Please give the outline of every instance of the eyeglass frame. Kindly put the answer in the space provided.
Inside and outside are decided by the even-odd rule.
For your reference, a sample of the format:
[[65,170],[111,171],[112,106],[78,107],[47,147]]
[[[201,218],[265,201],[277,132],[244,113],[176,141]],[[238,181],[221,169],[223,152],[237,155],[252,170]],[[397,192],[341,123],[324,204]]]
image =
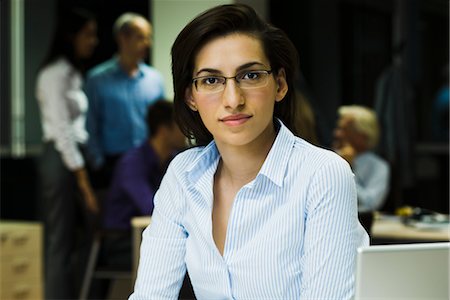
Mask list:
[[[268,82],[268,80],[265,85],[264,85],[256,87],[244,87],[244,88],[240,86],[240,80],[237,79],[237,77],[247,73],[257,72],[261,72],[266,74],[268,76],[272,74],[273,72],[274,71],[272,69],[268,70],[250,70],[239,73],[234,76],[226,77],[227,76],[215,75],[208,75],[196,77],[192,79],[191,84],[195,85],[195,89],[198,93],[205,94],[215,94],[221,92],[225,89],[226,84],[228,79],[234,79],[240,89],[245,89],[243,90],[258,88],[266,86]],[[207,78],[208,77],[223,78],[224,80],[223,84],[223,89],[217,90],[219,91],[210,92],[206,92],[206,93],[198,91],[197,82],[198,80],[203,78]]]

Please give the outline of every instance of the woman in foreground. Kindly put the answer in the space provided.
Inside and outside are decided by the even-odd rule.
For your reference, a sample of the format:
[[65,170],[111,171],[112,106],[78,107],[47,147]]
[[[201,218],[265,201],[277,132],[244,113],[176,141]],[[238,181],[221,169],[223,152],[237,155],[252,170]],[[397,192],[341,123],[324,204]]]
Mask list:
[[298,60],[295,47],[282,31],[264,22],[249,5],[219,5],[198,16],[181,31],[172,47],[172,67],[175,95],[174,99],[176,116],[185,135],[196,141],[196,146],[178,155],[172,162],[155,197],[155,206],[151,224],[144,232],[138,274],[134,292],[129,299],[177,299],[184,275],[188,271],[196,297],[200,299],[350,299],[353,295],[356,251],[359,246],[368,245],[368,236],[358,222],[355,184],[350,166],[335,153],[312,145],[294,135],[296,101],[293,85]]

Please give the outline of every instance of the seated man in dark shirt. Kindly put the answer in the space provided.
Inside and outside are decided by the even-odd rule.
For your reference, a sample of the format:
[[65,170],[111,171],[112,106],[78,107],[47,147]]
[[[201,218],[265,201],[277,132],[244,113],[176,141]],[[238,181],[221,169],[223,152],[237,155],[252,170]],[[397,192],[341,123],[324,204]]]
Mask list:
[[173,112],[173,103],[167,100],[160,100],[149,106],[147,114],[147,122],[149,137],[143,144],[126,152],[117,163],[109,191],[102,206],[102,227],[108,234],[103,237],[101,256],[101,264],[110,267],[125,269],[131,269],[132,261],[131,219],[136,216],[151,215],[153,211],[153,198],[158,188],[170,161],[176,154],[187,146],[187,140],[180,130],[174,119]]
[[[173,157],[187,146],[187,140],[180,130],[174,119],[173,103],[165,99],[161,99],[148,107],[146,119],[149,135],[148,139],[138,147],[128,150],[120,159],[115,167],[111,184],[106,197],[102,205],[102,228],[105,233],[102,237],[101,250],[99,260],[99,265],[109,268],[132,271],[132,250],[131,219],[136,216],[151,215],[154,207],[153,199],[168,166]],[[110,284],[109,280],[97,281],[94,287],[94,296],[101,298],[106,296]]]
[[[146,118],[149,136],[140,146],[129,150],[122,155],[115,167],[110,187],[102,205],[102,228],[101,245],[98,266],[109,269],[128,271],[132,271],[132,246],[131,219],[136,216],[151,215],[153,211],[153,199],[168,166],[173,157],[187,146],[187,140],[180,130],[174,119],[173,103],[165,99],[161,99],[148,107]],[[103,299],[107,297],[111,281],[107,279],[94,281],[90,294],[94,298]]]
[[186,138],[181,132],[174,120],[172,102],[161,100],[149,107],[147,118],[147,124],[150,135],[147,141],[138,147],[130,150],[120,159],[115,169],[111,186],[104,204],[103,227],[109,229],[131,229],[131,218],[135,216],[151,215],[153,211],[153,198],[155,193],[159,186],[163,176],[170,161],[177,152],[186,147]]

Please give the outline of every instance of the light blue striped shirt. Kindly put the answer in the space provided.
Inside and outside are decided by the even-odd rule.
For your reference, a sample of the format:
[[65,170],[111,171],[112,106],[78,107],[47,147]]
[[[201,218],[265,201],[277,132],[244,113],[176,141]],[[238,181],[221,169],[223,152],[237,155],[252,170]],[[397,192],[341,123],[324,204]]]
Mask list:
[[357,248],[369,244],[368,236],[359,223],[357,216],[357,203],[354,176],[348,163],[332,151],[318,148],[295,136],[282,123],[277,137],[258,175],[237,193],[229,218],[223,257],[219,253],[212,236],[213,180],[220,156],[214,141],[205,147],[198,147],[187,150],[177,156],[172,162],[155,197],[155,208],[150,226],[144,231],[135,290],[129,299],[177,299],[186,270],[189,274],[196,297],[202,299],[350,299],[354,292],[354,276]]

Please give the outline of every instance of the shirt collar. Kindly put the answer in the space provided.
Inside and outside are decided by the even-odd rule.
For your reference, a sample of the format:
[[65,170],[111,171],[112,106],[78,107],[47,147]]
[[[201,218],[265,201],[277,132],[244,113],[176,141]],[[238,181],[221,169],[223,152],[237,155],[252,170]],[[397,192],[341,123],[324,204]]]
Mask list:
[[191,183],[198,182],[199,178],[203,176],[208,169],[212,166],[216,167],[219,160],[220,155],[216,146],[216,145],[213,139],[206,147],[201,148],[200,153],[194,161],[187,167],[186,171],[188,174],[188,178]]
[[269,179],[275,184],[280,187],[282,187],[288,164],[295,141],[295,137],[293,133],[283,124],[281,120],[277,119],[279,126],[279,130],[277,136],[261,169],[258,175],[262,175]]
[[[261,175],[267,178],[278,186],[282,186],[288,164],[289,158],[295,142],[295,135],[283,124],[281,120],[277,119],[279,130],[275,140],[264,163],[257,176],[257,178]],[[200,150],[200,154],[197,157],[186,169],[187,175],[189,180],[192,184],[199,181],[198,180],[203,176],[211,172],[215,172],[220,156],[220,154],[214,141],[213,141]]]

